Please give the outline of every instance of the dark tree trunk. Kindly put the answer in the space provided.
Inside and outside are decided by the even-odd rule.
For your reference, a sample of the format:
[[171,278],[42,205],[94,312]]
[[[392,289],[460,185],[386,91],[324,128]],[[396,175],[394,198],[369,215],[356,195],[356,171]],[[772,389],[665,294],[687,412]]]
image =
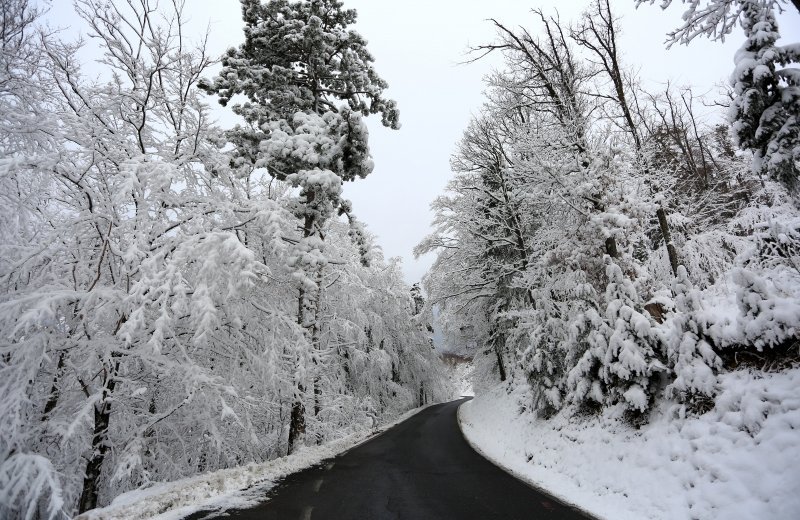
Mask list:
[[505,382],[507,377],[500,345],[500,342],[496,340],[495,343],[494,350],[496,354],[499,373],[501,382]]
[[320,342],[319,311],[320,307],[319,303],[321,299],[321,275],[317,281],[319,288],[316,296],[317,300],[315,307],[314,325],[312,327],[312,347],[315,353],[313,360],[315,373],[313,384],[314,402],[314,416],[316,417],[321,412],[321,403],[322,391],[321,384],[319,356],[321,347]]
[[[306,391],[301,381],[295,381],[296,390],[291,409],[288,440],[288,455],[294,451],[296,443],[304,436],[305,430],[305,409],[302,396]],[[306,327],[305,318],[306,294],[302,286],[299,290],[298,303],[298,315],[297,319],[298,323],[301,327]],[[295,363],[300,363],[299,355]]]
[[605,242],[606,254],[613,258],[618,258],[619,254],[616,241],[614,237],[608,237]]
[[[297,397],[293,403],[291,411],[288,444],[288,454],[292,454],[294,451],[298,443],[301,442],[306,430],[305,415],[305,408],[301,398]],[[298,385],[301,396],[304,390],[302,385]]]
[[[310,295],[300,286],[298,295],[297,323],[305,329],[305,334],[313,350],[318,343],[317,312],[319,304],[319,293],[315,295]],[[288,453],[291,454],[302,440],[306,431],[305,406],[303,402],[303,396],[305,392],[305,387],[302,381],[295,381],[296,391],[291,410],[288,441]],[[317,224],[316,217],[312,214],[307,214],[303,219],[303,237],[307,238],[313,235]],[[307,204],[311,205],[316,197],[314,191],[304,192]],[[313,316],[315,322],[310,324],[306,316]],[[315,379],[314,384],[315,395],[317,390],[317,382]],[[299,365],[301,361],[299,356],[295,362]],[[311,300],[316,297],[316,301]],[[315,401],[315,411],[317,406]]]
[[677,270],[679,263],[676,249],[673,243],[669,226],[664,208],[659,208],[656,213],[658,218],[660,229],[664,240],[673,274],[677,276]]
[[342,369],[344,373],[345,386],[345,392],[348,392],[352,390],[353,386],[350,368],[350,358],[349,353],[346,347],[343,349],[339,350],[341,358],[344,360],[342,364]]
[[55,374],[47,403],[45,405],[42,417],[42,422],[48,419],[50,413],[56,408],[60,395],[60,391],[58,385],[59,379],[62,373],[65,362],[65,352],[62,351],[59,356]]
[[92,449],[92,455],[86,467],[83,488],[79,503],[79,513],[94,509],[97,505],[99,486],[99,481],[103,463],[108,450],[108,446],[106,438],[110,415],[110,403],[104,403],[99,405],[101,410],[95,405],[94,418],[95,423],[93,432]]
[[94,408],[94,421],[91,456],[86,467],[83,487],[79,502],[79,514],[97,507],[101,473],[103,464],[109,448],[107,435],[110,421],[111,409],[110,397],[113,393],[116,384],[115,375],[119,365],[117,365],[106,383],[103,393],[103,398]]
[[314,417],[318,416],[321,410],[321,398],[322,392],[320,386],[320,379],[317,375],[314,380]]
[[[311,328],[312,347],[315,354],[313,359],[315,375],[313,383],[314,403],[314,417],[318,416],[321,410],[322,388],[322,381],[320,375],[320,368],[319,355],[321,355],[320,321],[321,317],[320,314],[322,298],[322,279],[323,275],[321,269],[317,273],[316,284],[317,282],[317,290],[315,295],[314,312],[314,322]],[[321,444],[322,440],[321,432],[317,432],[315,436],[315,440],[317,444]]]

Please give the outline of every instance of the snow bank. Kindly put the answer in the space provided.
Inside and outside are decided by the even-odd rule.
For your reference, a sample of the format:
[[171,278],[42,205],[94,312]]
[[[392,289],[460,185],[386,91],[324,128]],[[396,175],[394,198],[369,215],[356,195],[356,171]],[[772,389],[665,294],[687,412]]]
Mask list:
[[410,411],[378,429],[353,434],[321,446],[305,447],[291,455],[259,464],[250,464],[239,467],[211,472],[172,482],[159,484],[146,489],[134,490],[117,496],[109,506],[92,510],[78,516],[75,520],[141,520],[145,519],[176,520],[202,510],[220,510],[249,507],[263,501],[267,491],[276,485],[280,479],[343,453],[396,425],[428,407],[428,405]]
[[680,406],[665,402],[654,412],[650,423],[637,430],[623,423],[611,409],[597,417],[578,417],[570,407],[548,421],[538,419],[530,412],[521,413],[522,403],[531,402],[523,388],[509,395],[500,386],[461,406],[459,413],[462,430],[469,443],[491,460],[526,481],[601,518],[617,520],[671,519],[749,519],[794,520],[800,513],[800,399],[800,368],[778,373],[739,371],[721,375],[715,409],[701,416],[685,417]]

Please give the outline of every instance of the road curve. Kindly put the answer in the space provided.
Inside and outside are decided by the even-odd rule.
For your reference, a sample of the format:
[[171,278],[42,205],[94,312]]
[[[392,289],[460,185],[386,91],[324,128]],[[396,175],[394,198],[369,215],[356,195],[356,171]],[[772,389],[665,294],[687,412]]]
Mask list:
[[[428,408],[371,440],[319,465],[289,476],[266,494],[264,502],[250,509],[224,511],[219,517],[241,520],[463,520],[511,519],[552,520],[586,520],[590,518],[517,480],[476,453],[465,441],[458,426],[456,412],[464,399]],[[206,512],[201,518],[215,518]]]

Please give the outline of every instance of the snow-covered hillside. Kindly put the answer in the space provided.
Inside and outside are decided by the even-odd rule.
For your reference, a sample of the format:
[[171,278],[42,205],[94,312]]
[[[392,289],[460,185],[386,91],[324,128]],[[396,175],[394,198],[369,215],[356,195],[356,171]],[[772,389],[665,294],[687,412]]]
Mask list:
[[720,375],[720,391],[714,409],[702,416],[685,416],[683,406],[673,402],[662,402],[651,422],[636,430],[620,418],[622,408],[607,409],[600,416],[580,416],[572,406],[548,420],[537,419],[525,406],[531,399],[524,385],[507,394],[503,384],[460,406],[461,427],[468,441],[489,459],[527,481],[599,517],[611,520],[662,520],[685,519],[707,520],[796,519],[800,510],[800,465],[800,368],[777,373],[743,370]]
[[[744,42],[734,55],[727,95],[709,94],[669,81],[663,86],[650,86],[619,45],[626,22],[613,1],[592,0],[578,17],[567,22],[548,9],[537,10],[531,27],[496,20],[497,38],[478,48],[487,54],[502,52],[502,66],[488,78],[484,107],[466,126],[450,162],[453,172],[444,194],[432,203],[434,231],[419,243],[417,252],[437,255],[425,284],[430,301],[436,302],[444,346],[473,345],[475,400],[462,406],[464,433],[486,455],[525,478],[607,519],[800,519],[800,468],[800,348],[800,49],[796,32],[777,23],[788,2],[747,0],[737,1],[655,2],[684,4],[683,20],[667,36],[668,43],[690,43],[701,34],[717,40],[735,32]],[[724,113],[700,110],[714,105],[728,107]]]

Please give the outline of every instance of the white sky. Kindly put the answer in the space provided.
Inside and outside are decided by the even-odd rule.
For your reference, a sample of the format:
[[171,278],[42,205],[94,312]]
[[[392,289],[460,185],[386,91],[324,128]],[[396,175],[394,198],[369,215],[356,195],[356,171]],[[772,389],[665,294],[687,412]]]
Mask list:
[[[402,127],[398,132],[382,128],[377,120],[370,123],[371,147],[376,166],[372,176],[346,185],[344,195],[352,200],[355,213],[374,234],[387,257],[402,256],[407,282],[419,281],[434,259],[429,255],[415,261],[411,250],[429,232],[432,215],[428,205],[442,192],[450,175],[449,158],[472,114],[478,111],[483,101],[483,76],[500,63],[498,57],[463,66],[469,46],[493,41],[495,33],[488,18],[494,18],[508,26],[536,27],[530,8],[541,8],[547,13],[557,8],[563,22],[575,19],[589,1],[523,0],[344,0],[345,6],[359,11],[357,30],[370,42],[368,47],[375,58],[377,71],[390,85],[387,95],[399,103]],[[663,44],[666,33],[680,22],[681,5],[674,5],[664,13],[656,6],[633,7],[634,0],[612,0],[612,10],[623,17],[621,43],[626,63],[639,68],[644,82],[654,87],[667,81],[695,86],[698,93],[714,90],[714,84],[727,80],[732,68],[733,54],[743,39],[737,32],[722,44],[699,39],[688,47],[676,46],[667,52]],[[200,36],[209,22],[211,27],[210,50],[215,55],[243,41],[239,0],[185,0],[192,20],[191,28]],[[71,0],[53,0],[49,18],[54,25],[75,27],[78,21],[71,11]],[[784,39],[800,41],[800,15],[789,5],[790,11],[778,18]]]

